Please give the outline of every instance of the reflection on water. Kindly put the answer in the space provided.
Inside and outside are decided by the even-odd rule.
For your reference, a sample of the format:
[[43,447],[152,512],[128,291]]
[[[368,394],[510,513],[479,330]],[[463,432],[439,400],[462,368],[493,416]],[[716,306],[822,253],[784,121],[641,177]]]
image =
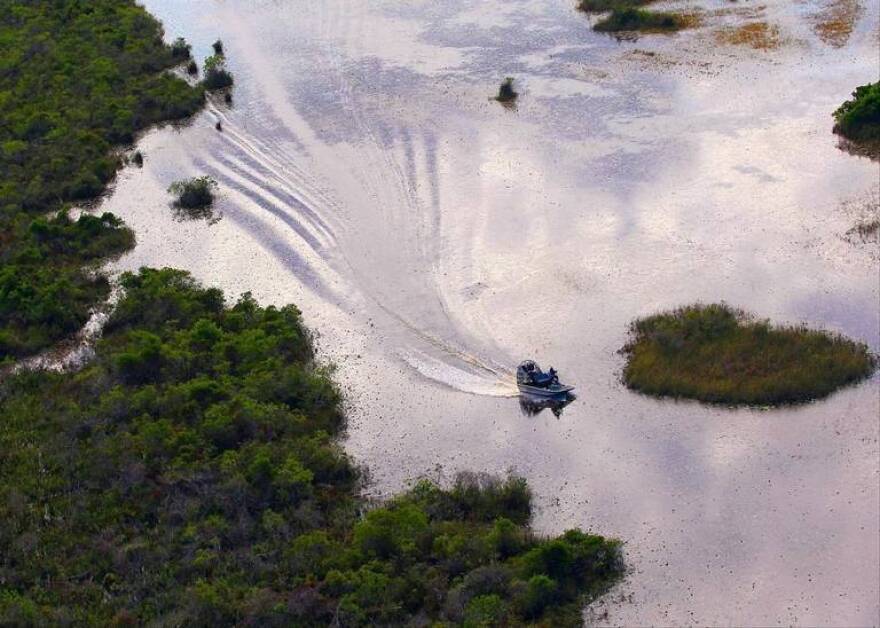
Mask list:
[[523,393],[519,397],[520,408],[524,416],[535,416],[541,413],[543,410],[548,409],[558,418],[562,415],[564,408],[575,400],[576,396],[570,393],[552,397],[540,397]]

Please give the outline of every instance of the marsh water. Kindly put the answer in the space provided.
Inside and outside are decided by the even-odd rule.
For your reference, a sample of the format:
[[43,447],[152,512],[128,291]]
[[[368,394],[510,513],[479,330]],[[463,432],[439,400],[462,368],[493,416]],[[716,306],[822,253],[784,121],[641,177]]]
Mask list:
[[[847,234],[878,202],[878,164],[838,149],[830,114],[856,87],[878,76],[878,1],[702,2],[702,24],[692,31],[622,41],[590,31],[590,17],[573,10],[573,0],[401,2],[374,0],[145,0],[144,5],[165,23],[168,37],[187,36],[201,59],[220,36],[237,82],[231,107],[218,100],[189,125],[152,131],[139,142],[146,164],[125,170],[101,209],[116,212],[137,232],[138,246],[111,266],[115,271],[165,265],[183,268],[233,297],[247,290],[265,304],[297,303],[346,396],[350,420],[345,447],[370,473],[369,494],[387,497],[422,475],[447,480],[460,470],[522,473],[535,491],[535,528],[549,534],[576,526],[626,540],[627,579],[584,612],[596,624],[876,625],[880,619],[880,427],[880,381],[876,378],[816,403],[783,409],[731,409],[647,398],[630,392],[618,382],[628,325],[635,317],[697,301],[724,301],[780,323],[802,323],[847,334],[880,351],[879,244]],[[517,361],[529,357],[557,368],[579,397],[560,412],[520,406],[513,379]],[[213,221],[180,221],[168,207],[166,188],[173,180],[204,173],[220,182],[220,198]],[[718,35],[751,23],[764,24],[770,39],[743,43]],[[490,100],[504,76],[514,76],[521,95],[514,108]]]

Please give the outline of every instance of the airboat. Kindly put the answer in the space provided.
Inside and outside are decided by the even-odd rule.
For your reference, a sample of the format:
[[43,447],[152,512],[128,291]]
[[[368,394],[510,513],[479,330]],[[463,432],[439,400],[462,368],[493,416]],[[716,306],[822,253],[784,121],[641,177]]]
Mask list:
[[521,363],[517,369],[517,383],[520,393],[541,397],[562,397],[569,394],[575,387],[560,383],[557,372],[552,367],[546,372],[542,371],[539,365],[530,359]]

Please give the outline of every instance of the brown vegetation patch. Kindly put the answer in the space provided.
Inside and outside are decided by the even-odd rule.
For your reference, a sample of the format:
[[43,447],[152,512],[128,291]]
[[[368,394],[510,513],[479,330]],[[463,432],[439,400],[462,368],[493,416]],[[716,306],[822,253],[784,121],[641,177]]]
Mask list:
[[859,0],[833,0],[813,15],[814,31],[823,42],[834,47],[841,47],[846,44],[863,9]]
[[753,22],[737,27],[726,28],[716,32],[716,37],[719,42],[732,45],[744,45],[760,50],[771,50],[779,48],[781,41],[779,28],[766,22]]

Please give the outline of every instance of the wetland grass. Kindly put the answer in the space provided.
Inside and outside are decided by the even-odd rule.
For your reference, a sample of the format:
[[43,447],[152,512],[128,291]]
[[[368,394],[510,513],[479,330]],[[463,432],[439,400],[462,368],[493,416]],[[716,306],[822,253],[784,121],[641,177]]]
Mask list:
[[631,6],[615,7],[608,16],[594,24],[593,29],[599,32],[617,32],[628,31],[651,32],[670,32],[680,30],[694,25],[696,20],[695,16],[666,12],[650,11]]
[[870,377],[878,363],[865,345],[835,334],[803,327],[772,326],[766,321],[754,320],[743,312],[722,304],[703,305],[698,304],[636,320],[631,326],[631,341],[621,350],[627,359],[622,378],[629,388],[653,396],[687,398],[708,402],[737,405],[761,405],[804,402],[824,397],[841,387]]

